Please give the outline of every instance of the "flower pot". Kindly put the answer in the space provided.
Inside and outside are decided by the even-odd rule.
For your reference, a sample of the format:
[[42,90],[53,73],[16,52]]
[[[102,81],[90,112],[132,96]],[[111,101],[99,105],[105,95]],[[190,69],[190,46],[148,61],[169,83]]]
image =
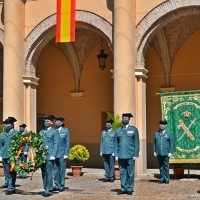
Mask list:
[[173,168],[174,174],[174,176],[176,179],[180,179],[184,177],[184,168]]
[[3,165],[4,164],[0,163],[0,176],[4,176],[4,170]]
[[72,170],[72,172],[73,176],[77,177],[81,176],[82,172],[82,170],[83,166],[71,166]]
[[119,180],[120,178],[120,172],[119,167],[120,166],[116,165],[113,167],[115,168],[114,172],[115,180]]

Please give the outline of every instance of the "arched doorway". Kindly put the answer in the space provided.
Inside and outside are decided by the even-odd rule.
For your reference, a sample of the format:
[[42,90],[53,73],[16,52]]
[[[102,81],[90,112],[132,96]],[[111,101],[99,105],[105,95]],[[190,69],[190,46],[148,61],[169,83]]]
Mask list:
[[[102,126],[102,117],[106,111],[113,111],[113,82],[110,70],[113,69],[113,62],[112,53],[110,49],[111,45],[106,41],[110,41],[108,36],[96,27],[81,21],[76,21],[76,41],[72,43],[67,43],[55,44],[55,23],[40,36],[43,37],[39,43],[28,46],[35,51],[27,54],[27,73],[34,74],[40,79],[37,88],[37,110],[38,122],[42,122],[44,115],[51,114],[64,117],[66,126],[69,129],[71,137],[71,145],[78,144],[82,144],[86,146],[91,154],[91,159],[85,164],[88,166],[98,167],[102,165],[102,160],[99,160],[99,143]],[[106,69],[101,70],[98,65],[98,60],[96,56],[100,51],[102,44],[102,38],[103,36],[104,49],[108,56]]]
[[[161,117],[160,99],[159,95],[154,95],[157,93],[171,89],[171,90],[175,89],[176,91],[185,90],[194,90],[199,89],[198,84],[200,68],[198,67],[199,59],[198,53],[199,49],[199,41],[198,37],[200,25],[199,22],[200,12],[199,1],[187,1],[181,2],[167,1],[150,12],[137,26],[138,30],[137,66],[143,67],[148,70],[147,89],[146,93],[147,105],[146,113],[147,113],[147,168],[153,168],[157,167],[157,159],[153,156],[152,147],[153,136],[158,127],[157,124]],[[184,81],[188,79],[192,81]]]

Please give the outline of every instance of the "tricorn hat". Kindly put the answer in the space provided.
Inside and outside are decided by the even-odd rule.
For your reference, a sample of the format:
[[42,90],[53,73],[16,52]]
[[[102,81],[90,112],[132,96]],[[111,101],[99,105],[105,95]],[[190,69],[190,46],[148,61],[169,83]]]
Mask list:
[[66,120],[62,117],[55,117],[55,120],[58,121],[64,121]]
[[12,124],[17,121],[14,117],[9,117],[5,120],[4,121],[3,123],[6,124],[11,123]]
[[18,126],[21,127],[26,128],[28,126],[26,124],[22,124]]
[[53,115],[48,115],[44,117],[45,120],[49,120],[53,121],[55,118]]
[[114,121],[111,119],[107,119],[106,122],[107,123],[113,124]]
[[122,117],[129,117],[130,118],[134,116],[130,113],[124,113],[123,112]]
[[158,124],[163,124],[164,125],[168,124],[166,120],[160,120]]

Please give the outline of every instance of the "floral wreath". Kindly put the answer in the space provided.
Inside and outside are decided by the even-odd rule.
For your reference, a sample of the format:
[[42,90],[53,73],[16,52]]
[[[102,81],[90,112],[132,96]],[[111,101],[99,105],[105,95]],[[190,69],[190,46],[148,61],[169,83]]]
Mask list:
[[[15,171],[18,173],[23,173],[24,175],[28,175],[31,171],[32,173],[31,179],[32,179],[33,173],[37,170],[39,169],[43,162],[44,164],[46,159],[46,155],[48,152],[48,147],[43,144],[42,141],[42,134],[40,133],[35,133],[31,131],[24,133],[23,135],[19,133],[12,137],[12,138],[9,150],[9,163],[11,164],[10,171]],[[29,156],[29,161],[25,163],[23,162],[21,157],[20,154],[22,153],[23,149],[26,144],[29,146],[29,153],[28,158]]]

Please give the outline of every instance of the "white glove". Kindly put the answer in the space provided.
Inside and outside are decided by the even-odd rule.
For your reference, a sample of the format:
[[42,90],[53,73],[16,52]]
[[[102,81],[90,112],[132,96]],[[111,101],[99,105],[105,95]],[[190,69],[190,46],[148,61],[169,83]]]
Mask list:
[[155,151],[154,154],[155,158],[157,155]]
[[112,156],[114,156],[114,153],[112,153]]
[[100,152],[100,156],[102,156],[102,152]]
[[24,151],[24,155],[27,155],[29,153],[25,152]]
[[64,154],[64,159],[67,159],[69,157],[65,155]]
[[2,157],[0,157],[0,162],[2,162]]
[[170,153],[168,153],[168,157],[171,157],[173,155]]
[[118,161],[118,157],[115,157],[115,160]]
[[55,157],[51,156],[50,159],[51,160],[55,160]]
[[133,160],[136,160],[137,158],[138,157],[133,157]]

